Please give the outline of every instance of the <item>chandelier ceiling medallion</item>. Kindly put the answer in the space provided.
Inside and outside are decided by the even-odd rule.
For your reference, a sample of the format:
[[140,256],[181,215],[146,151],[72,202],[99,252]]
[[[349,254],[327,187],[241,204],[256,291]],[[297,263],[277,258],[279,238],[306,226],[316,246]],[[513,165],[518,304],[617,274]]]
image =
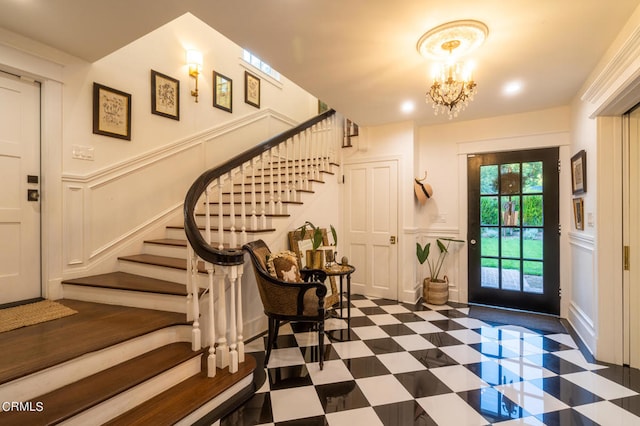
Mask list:
[[437,61],[432,76],[434,81],[426,95],[426,103],[432,102],[435,115],[447,113],[450,119],[457,116],[459,112],[465,109],[477,91],[477,86],[472,76],[472,67],[469,63],[465,64],[459,59],[482,45],[488,35],[488,28],[484,23],[473,20],[459,20],[440,25],[430,30],[421,37],[417,44],[417,50],[423,56]]

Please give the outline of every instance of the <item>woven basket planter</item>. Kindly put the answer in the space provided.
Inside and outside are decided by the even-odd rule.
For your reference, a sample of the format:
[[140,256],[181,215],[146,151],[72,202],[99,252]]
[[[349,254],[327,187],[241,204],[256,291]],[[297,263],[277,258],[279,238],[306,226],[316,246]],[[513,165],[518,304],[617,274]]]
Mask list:
[[433,281],[429,278],[425,278],[423,284],[423,299],[426,303],[436,305],[441,305],[445,304],[448,300],[449,296],[449,287],[448,278],[446,275],[443,280]]

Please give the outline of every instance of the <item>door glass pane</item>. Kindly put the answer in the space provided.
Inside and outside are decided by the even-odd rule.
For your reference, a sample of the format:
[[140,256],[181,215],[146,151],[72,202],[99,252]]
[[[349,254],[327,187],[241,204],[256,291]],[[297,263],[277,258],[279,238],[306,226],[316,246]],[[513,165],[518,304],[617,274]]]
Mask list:
[[522,163],[522,169],[523,193],[542,193],[543,187],[543,163],[540,161],[534,162]]
[[516,194],[520,193],[520,166],[519,162],[514,164],[504,164],[500,166],[500,194]]
[[532,259],[543,260],[543,240],[544,230],[541,228],[532,228],[528,229],[523,229],[523,258],[528,259]]
[[523,289],[526,292],[543,294],[543,262],[539,261],[523,261],[524,282]]
[[502,260],[502,290],[509,290],[520,291],[520,260]]
[[497,257],[499,256],[499,247],[498,242],[499,228],[481,227],[481,256],[486,257],[486,256]]
[[498,196],[482,196],[480,199],[481,206],[480,207],[480,214],[481,216],[480,221],[481,225],[492,225],[497,226],[499,223],[499,217]]
[[520,230],[517,228],[509,228],[505,229],[502,229],[501,244],[501,258],[514,258],[519,259],[521,254],[520,249]]
[[501,210],[502,226],[508,226],[510,227],[519,225],[520,199],[519,197],[505,196],[501,196]]
[[480,191],[481,195],[490,195],[498,193],[498,165],[490,165],[488,166],[480,166]]
[[498,259],[483,258],[481,260],[481,279],[480,281],[481,287],[488,288],[499,288],[498,263]]
[[523,226],[543,226],[543,195],[526,195],[521,198],[523,198]]

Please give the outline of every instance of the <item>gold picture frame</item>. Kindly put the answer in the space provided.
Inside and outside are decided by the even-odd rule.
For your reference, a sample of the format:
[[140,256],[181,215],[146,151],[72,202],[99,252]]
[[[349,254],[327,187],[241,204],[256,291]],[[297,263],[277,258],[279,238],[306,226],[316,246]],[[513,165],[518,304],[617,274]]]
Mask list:
[[232,79],[220,73],[213,71],[213,80],[214,84],[213,99],[213,106],[228,112],[232,113],[233,84]]
[[581,150],[571,158],[572,193],[575,195],[587,192],[587,178],[586,155],[586,150]]
[[93,82],[93,133],[127,140],[131,140],[131,95],[127,93]]
[[578,197],[573,199],[574,222],[576,230],[584,230],[584,205],[582,197]]
[[152,114],[158,115],[179,121],[180,119],[179,97],[180,89],[180,81],[154,70],[151,70],[151,110]]
[[261,80],[256,76],[252,74],[247,71],[245,71],[244,87],[245,91],[245,103],[253,106],[260,109],[260,88]]
[[[306,263],[305,260],[306,250],[312,248],[311,240],[313,232],[312,230],[308,229],[303,239],[300,231],[290,231],[288,234],[290,249],[296,253],[299,269],[302,269]],[[327,295],[325,298],[325,306],[333,306],[339,302],[339,296],[336,281],[334,276],[328,276],[328,283],[324,283],[327,287]],[[323,246],[327,246],[329,245],[328,241],[327,230],[323,228],[321,229],[322,235]]]

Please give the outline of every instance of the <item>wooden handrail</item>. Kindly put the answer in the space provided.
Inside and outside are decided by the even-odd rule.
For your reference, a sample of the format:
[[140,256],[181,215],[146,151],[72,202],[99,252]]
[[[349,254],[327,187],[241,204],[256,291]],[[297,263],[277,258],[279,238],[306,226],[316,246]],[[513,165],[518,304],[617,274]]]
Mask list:
[[335,110],[329,110],[293,128],[273,137],[234,157],[220,166],[208,170],[197,178],[187,192],[184,204],[184,226],[186,236],[195,253],[204,260],[211,263],[221,265],[239,265],[244,263],[244,257],[243,250],[239,248],[219,249],[212,246],[204,239],[196,223],[194,213],[196,204],[211,182],[258,156],[296,135],[335,114]]

